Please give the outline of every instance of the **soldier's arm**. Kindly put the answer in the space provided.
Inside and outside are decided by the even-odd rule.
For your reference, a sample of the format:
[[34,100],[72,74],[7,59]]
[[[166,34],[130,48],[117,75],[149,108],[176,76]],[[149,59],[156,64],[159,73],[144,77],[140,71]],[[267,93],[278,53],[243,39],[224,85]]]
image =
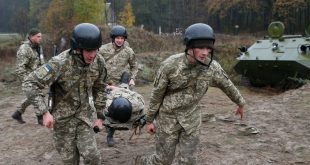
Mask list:
[[106,95],[105,90],[106,82],[105,84],[107,73],[107,71],[105,67],[104,60],[100,66],[100,73],[99,77],[95,82],[93,88],[93,93],[95,108],[96,108],[97,118],[100,119],[104,120],[105,118],[103,112],[104,107],[105,109],[106,103]]
[[130,56],[129,58],[129,62],[131,77],[134,81],[137,75],[138,69],[138,65],[134,51],[131,49],[129,52]]
[[26,68],[28,64],[30,59],[29,58],[29,53],[32,53],[24,47],[22,47],[24,46],[20,47],[17,53],[17,60],[16,73],[18,77],[22,80],[28,75],[27,70]]
[[223,91],[230,99],[240,107],[242,107],[245,105],[245,101],[239,91],[228,77],[226,73],[218,63],[215,64],[213,75],[213,83]]
[[43,90],[45,86],[49,84],[56,79],[56,77],[59,73],[59,68],[56,64],[52,62],[48,62],[35,70],[29,74],[23,85],[23,90],[26,94],[27,98],[31,101],[31,103],[38,107],[40,114],[45,114],[43,113],[48,112],[48,107],[46,103],[45,102]]
[[101,45],[101,46],[98,50],[97,54],[104,58],[105,61],[107,57],[108,58],[111,54],[111,52],[108,46],[110,44],[103,44],[105,45]]
[[167,76],[165,72],[163,70],[165,69],[160,68],[155,79],[154,83],[154,87],[153,87],[151,96],[149,106],[146,117],[146,121],[149,123],[152,123],[158,113],[160,107],[164,99],[168,84],[169,81]]

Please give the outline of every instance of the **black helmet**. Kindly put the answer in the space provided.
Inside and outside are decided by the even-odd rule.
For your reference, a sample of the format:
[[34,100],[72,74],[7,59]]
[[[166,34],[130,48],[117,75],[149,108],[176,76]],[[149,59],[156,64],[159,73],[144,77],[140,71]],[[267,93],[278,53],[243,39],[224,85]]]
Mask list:
[[120,122],[123,123],[127,122],[130,118],[132,113],[132,106],[131,104],[126,98],[122,97],[118,97],[113,100],[111,104],[108,108],[108,114],[107,116],[111,117],[111,118]]
[[76,25],[73,30],[71,40],[71,49],[75,50],[76,49],[97,49],[101,46],[102,42],[101,32],[97,26],[93,24],[87,23],[83,23]]
[[110,36],[112,39],[113,39],[118,36],[123,36],[126,40],[127,38],[127,31],[125,27],[118,25],[116,26],[114,26],[111,31]]
[[200,47],[205,46],[212,48],[213,48],[214,42],[215,42],[215,38],[213,30],[209,25],[202,23],[197,23],[190,26],[185,30],[184,40],[184,45],[186,45],[186,48]]

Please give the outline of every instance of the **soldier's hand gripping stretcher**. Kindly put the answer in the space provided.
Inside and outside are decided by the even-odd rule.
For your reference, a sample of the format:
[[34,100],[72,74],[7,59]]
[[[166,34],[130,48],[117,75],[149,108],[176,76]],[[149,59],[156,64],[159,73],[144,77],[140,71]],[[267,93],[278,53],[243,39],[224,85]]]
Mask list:
[[43,116],[43,125],[47,127],[48,128],[53,128],[54,122],[54,118],[50,113],[49,111],[48,111],[44,113]]
[[133,130],[134,130],[131,135],[129,139],[130,140],[132,139],[133,135],[140,134],[141,134],[141,131],[144,126],[146,123],[146,121],[145,114],[143,115],[134,121],[133,126]]
[[[100,120],[103,122],[100,124],[101,123],[96,121],[94,128],[93,126],[93,131],[96,133],[100,132],[102,129],[104,125],[105,127],[104,121]],[[110,92],[116,89],[118,89],[118,87],[114,86],[113,85],[109,83],[110,84],[104,84],[105,86],[105,92],[108,94],[110,94]]]
[[99,131],[102,130],[104,125],[104,121],[100,119],[97,119],[95,123],[95,127],[94,125],[93,130],[95,133],[101,132]]
[[152,135],[156,133],[156,127],[154,123],[147,123],[147,128],[146,128],[148,133]]

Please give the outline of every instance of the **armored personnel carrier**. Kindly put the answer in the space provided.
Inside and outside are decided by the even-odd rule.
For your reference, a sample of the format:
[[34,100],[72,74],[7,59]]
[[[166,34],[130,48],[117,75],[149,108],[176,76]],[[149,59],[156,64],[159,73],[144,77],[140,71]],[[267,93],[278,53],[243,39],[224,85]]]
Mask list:
[[244,47],[239,48],[240,50],[240,56],[237,58],[238,62],[234,68],[236,72],[240,74],[248,80],[252,86],[260,87],[265,86],[269,86],[283,89],[285,90],[299,87],[305,84],[310,78],[310,25],[305,29],[306,36],[298,35],[283,35],[284,31],[284,23],[277,21],[279,22],[272,22],[268,28],[268,36],[263,39],[258,40],[248,48]]

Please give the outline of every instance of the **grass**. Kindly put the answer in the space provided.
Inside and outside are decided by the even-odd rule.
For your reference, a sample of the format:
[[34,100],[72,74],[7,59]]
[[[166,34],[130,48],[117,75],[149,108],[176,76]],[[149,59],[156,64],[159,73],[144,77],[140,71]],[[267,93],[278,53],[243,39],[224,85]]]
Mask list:
[[10,83],[15,82],[17,81],[17,77],[15,73],[15,59],[6,57],[2,58],[1,57],[0,66],[0,81],[3,82]]
[[14,46],[18,44],[21,40],[22,39],[20,35],[16,33],[0,33],[0,48],[3,48],[1,49]]
[[238,62],[236,59],[239,55],[240,52],[238,48],[242,46],[244,46],[248,47],[256,41],[256,37],[249,35],[245,35],[239,36],[229,35],[219,34],[218,36],[217,34],[217,39],[215,45],[215,59],[220,63],[223,68],[227,73],[232,81],[236,84],[240,84],[241,76],[236,73],[234,69],[234,67],[237,63]]
[[16,50],[20,41],[21,37],[17,33],[13,33],[11,34],[0,34],[0,81],[9,83],[14,82],[18,79],[16,79],[15,70],[15,58]]
[[0,65],[0,91],[1,95],[0,98],[3,98],[9,96],[14,95],[21,92],[20,82],[17,79],[17,77],[15,73],[15,56],[11,57],[13,56],[5,55],[1,54],[1,48],[0,51],[0,58],[1,56]]

